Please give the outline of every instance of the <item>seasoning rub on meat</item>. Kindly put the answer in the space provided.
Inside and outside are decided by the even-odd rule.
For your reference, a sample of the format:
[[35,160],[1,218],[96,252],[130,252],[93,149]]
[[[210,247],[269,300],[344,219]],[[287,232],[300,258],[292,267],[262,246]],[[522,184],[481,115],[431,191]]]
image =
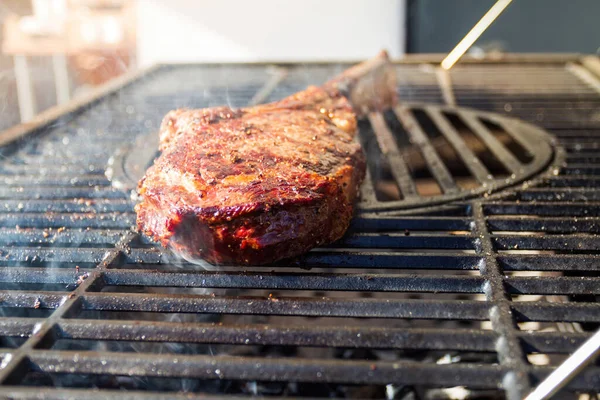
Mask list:
[[137,187],[142,200],[136,207],[138,227],[142,232],[189,259],[201,258],[215,264],[263,264],[302,254],[316,246],[333,242],[341,237],[348,228],[366,167],[363,151],[355,139],[357,131],[357,118],[369,111],[385,109],[395,103],[395,74],[386,53],[382,52],[378,57],[353,67],[320,87],[313,86],[275,103],[239,109],[223,107],[194,110],[176,110],[165,115],[160,132],[160,154]]

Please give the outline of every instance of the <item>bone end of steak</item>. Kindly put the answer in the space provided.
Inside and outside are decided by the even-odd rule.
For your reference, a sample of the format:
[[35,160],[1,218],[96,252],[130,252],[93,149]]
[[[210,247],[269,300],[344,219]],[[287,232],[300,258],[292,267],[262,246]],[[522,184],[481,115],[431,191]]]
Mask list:
[[[359,65],[320,87],[312,87],[274,103],[234,110],[226,106],[199,110],[174,110],[164,118],[160,134],[161,155],[139,183],[138,190],[142,200],[136,207],[138,228],[145,234],[188,259],[203,259],[214,264],[264,264],[299,255],[316,246],[330,243],[342,237],[349,225],[353,209],[366,168],[365,157],[355,138],[357,127],[356,115],[361,114],[351,97],[359,98],[361,110],[379,110],[394,103],[393,89],[382,87],[390,68],[386,57],[380,56],[365,69]],[[379,97],[372,93],[377,90],[383,91]]]
[[345,97],[349,99],[353,107],[354,111],[359,118],[366,115],[372,111],[382,111],[391,108],[397,104],[397,95],[396,91],[397,85],[396,73],[390,62],[387,51],[381,51],[377,56],[369,60],[354,66],[345,71],[337,77],[331,80],[324,85],[326,87],[333,87],[339,89]]

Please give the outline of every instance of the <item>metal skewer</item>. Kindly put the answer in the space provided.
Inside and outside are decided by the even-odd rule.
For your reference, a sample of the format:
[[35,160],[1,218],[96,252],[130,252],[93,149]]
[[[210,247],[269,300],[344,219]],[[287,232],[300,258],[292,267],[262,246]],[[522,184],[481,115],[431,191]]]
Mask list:
[[467,34],[446,57],[441,63],[441,67],[448,71],[456,63],[473,44],[504,10],[513,0],[498,0]]
[[537,400],[548,399],[557,392],[580,372],[600,354],[600,329],[570,356],[530,393],[524,400]]

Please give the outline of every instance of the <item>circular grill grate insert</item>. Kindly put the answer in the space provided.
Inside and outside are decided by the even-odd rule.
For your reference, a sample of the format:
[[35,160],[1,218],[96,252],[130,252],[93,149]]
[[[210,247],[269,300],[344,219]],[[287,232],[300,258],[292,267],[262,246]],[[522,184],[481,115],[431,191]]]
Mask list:
[[372,113],[367,120],[361,122],[359,138],[367,155],[368,165],[367,178],[362,190],[361,209],[365,211],[377,211],[423,207],[490,193],[518,183],[530,178],[548,166],[554,155],[551,137],[542,130],[524,122],[495,114],[454,107],[405,103],[384,113]]

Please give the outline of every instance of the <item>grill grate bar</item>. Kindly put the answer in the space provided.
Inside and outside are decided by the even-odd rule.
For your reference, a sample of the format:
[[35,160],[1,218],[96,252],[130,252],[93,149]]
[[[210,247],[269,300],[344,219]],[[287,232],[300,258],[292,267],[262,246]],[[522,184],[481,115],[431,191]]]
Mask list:
[[600,238],[596,236],[574,234],[569,236],[564,235],[536,237],[530,236],[526,237],[520,236],[501,236],[493,237],[493,242],[496,248],[500,250],[514,250],[519,249],[523,250],[527,249],[534,250],[561,250],[568,249],[572,251],[592,251],[600,248]]
[[493,304],[489,316],[493,328],[500,336],[498,343],[498,354],[501,365],[507,366],[512,370],[503,378],[510,381],[514,384],[506,390],[509,399],[520,399],[524,393],[528,393],[530,389],[530,383],[526,373],[527,367],[523,350],[516,334],[515,322],[513,319],[503,280],[501,267],[494,255],[494,247],[489,233],[485,223],[485,216],[481,202],[473,202],[473,215],[475,220],[474,227],[475,234],[479,236],[480,241],[478,250],[484,257],[480,267],[480,272],[486,280],[485,294],[488,300]]
[[[327,347],[397,349],[435,349],[444,350],[448,349],[478,351],[494,351],[496,335],[492,332],[463,329],[445,330],[434,329],[382,328],[359,326],[349,326],[342,330],[335,327],[327,327],[311,325],[301,326],[284,326],[259,324],[247,325],[230,325],[203,323],[183,323],[135,321],[108,321],[102,325],[102,330],[98,331],[98,322],[94,320],[65,320],[60,323],[59,337],[71,339],[165,342],[252,345],[306,346]],[[458,336],[469,340],[456,340]]]
[[0,282],[9,283],[26,283],[65,284],[73,284],[77,282],[79,276],[94,270],[89,269],[61,269],[39,268],[21,268],[19,269],[7,267],[0,267]]
[[563,168],[563,173],[570,175],[600,175],[600,166],[592,166],[588,164],[572,164],[567,167]]
[[83,199],[59,200],[49,202],[46,200],[24,200],[3,200],[2,204],[4,208],[2,211],[9,213],[13,213],[17,212],[21,213],[45,213],[49,212],[64,213],[107,213],[116,212],[127,213],[131,212],[131,202],[124,199],[95,199],[97,200]]
[[96,264],[101,262],[112,249],[78,248],[26,248],[12,247],[5,251],[4,257],[0,260],[12,262],[16,261],[19,262],[42,263],[92,263]]
[[[256,324],[250,325],[230,325],[207,323],[180,323],[153,321],[102,321],[100,330],[98,320],[62,319],[56,329],[56,339],[65,339],[197,343],[252,345],[266,345],[364,348],[395,349],[425,349],[479,351],[495,351],[497,335],[491,331],[464,329],[384,328],[357,326],[349,326],[342,330],[332,327],[310,325],[302,326]],[[516,332],[528,351],[547,352],[573,352],[590,337],[590,333],[538,332]],[[0,336],[12,336],[29,337],[34,329],[42,324],[44,319],[22,318],[1,318],[0,323]]]
[[[302,273],[287,274],[283,273],[274,274],[268,273],[260,274],[208,272],[188,273],[151,274],[146,270],[109,270],[103,274],[105,285],[160,286],[166,286],[196,288],[240,288],[294,290],[358,291],[451,292],[480,293],[483,280],[476,276],[440,276],[392,275],[380,274],[374,275],[346,273],[342,274]],[[0,280],[2,275],[0,269]]]
[[497,258],[505,270],[520,271],[600,271],[600,267],[599,258],[595,255],[561,254],[522,254],[518,255],[501,255]]
[[526,294],[549,294],[553,295],[566,294],[573,294],[575,295],[584,293],[592,295],[595,294],[600,294],[600,279],[589,277],[546,277],[542,278],[538,277],[512,277],[506,279],[507,289],[511,294],[525,293]]
[[36,187],[41,185],[48,186],[100,186],[110,186],[110,181],[105,177],[95,175],[91,176],[82,175],[68,176],[63,175],[59,176],[29,176],[25,175],[13,176],[4,176],[0,175],[0,185],[5,187],[18,186],[32,186]]
[[487,147],[491,151],[510,173],[517,174],[523,167],[519,161],[513,154],[509,152],[499,140],[495,138],[485,125],[483,125],[477,117],[465,112],[456,112],[473,133],[475,133]]
[[[302,263],[298,264],[286,262],[277,263],[277,268],[296,268],[300,265],[304,268],[326,267],[347,268],[405,269],[459,269],[468,270],[477,268],[480,257],[474,254],[469,254],[461,252],[436,254],[432,252],[409,252],[405,253],[395,252],[371,251],[353,252],[348,249],[337,251],[326,249],[315,249],[302,257]],[[128,263],[141,263],[154,264],[169,263],[169,256],[153,249],[133,249],[126,255]],[[272,270],[270,266],[258,267]]]
[[597,142],[593,139],[589,140],[584,139],[580,139],[576,141],[571,139],[569,140],[563,140],[559,142],[567,152],[567,154],[573,155],[578,155],[582,153],[592,153],[596,150],[598,150],[599,146]]
[[501,130],[503,132],[507,133],[516,143],[520,144],[527,154],[532,157],[539,151],[540,141],[538,137],[537,140],[530,137],[522,134],[517,128],[515,121],[502,121],[498,120],[494,122]]
[[[478,386],[497,388],[505,369],[494,365],[483,365],[455,364],[443,366],[412,362],[312,360],[277,358],[206,356],[189,356],[185,355],[169,356],[164,354],[158,357],[152,354],[137,354],[133,356],[117,353],[100,354],[93,352],[50,351],[35,351],[31,351],[31,361],[39,371],[53,373],[68,373],[73,370],[83,373],[124,375],[129,376],[155,376],[206,379],[235,379],[269,381],[287,381],[291,378],[297,382],[328,382],[333,381],[352,384],[368,383],[384,385],[398,380],[399,376],[407,384],[429,384],[432,374],[436,375],[436,383],[440,385],[455,385],[459,382],[477,382]],[[78,356],[74,362],[74,354]]]
[[525,351],[532,353],[538,352],[543,353],[569,353],[574,351],[582,345],[585,341],[591,337],[591,333],[573,332],[528,332],[520,331],[516,333],[523,345]]
[[488,218],[489,227],[494,231],[532,231],[552,233],[576,233],[581,232],[596,233],[600,232],[600,218],[592,217],[584,217],[576,219],[570,218],[553,217],[539,218],[513,215],[515,216],[505,216],[501,217],[495,216]]
[[43,230],[35,229],[15,229],[5,228],[0,230],[0,244],[15,246],[50,246],[54,248],[62,246],[72,248],[76,244],[82,247],[93,245],[112,248],[124,234],[124,230],[80,229],[82,230],[66,229],[60,231],[49,228]]
[[[204,393],[200,394],[172,392],[166,393],[155,393],[147,391],[138,391],[108,390],[104,389],[100,390],[53,388],[43,387],[44,399],[53,400],[71,399],[102,400],[117,398],[121,400],[222,400],[227,400],[246,399],[249,397],[243,396],[206,394]],[[3,386],[3,392],[9,398],[17,400],[23,399],[28,400],[40,396],[40,388],[32,388],[20,386]],[[295,400],[290,397],[289,400]]]
[[517,320],[522,321],[555,322],[600,322],[600,304],[596,303],[549,303],[537,302],[535,303],[523,302],[521,303],[513,303],[511,307],[516,315]]
[[424,159],[427,164],[428,168],[440,186],[444,193],[454,193],[459,190],[451,174],[431,143],[428,137],[422,129],[408,108],[401,106],[397,106],[394,110],[395,114],[410,138],[411,143],[418,146]]
[[521,192],[519,195],[522,200],[529,201],[534,201],[538,200],[547,201],[581,201],[585,202],[590,201],[600,201],[600,190],[593,188],[570,188],[566,189],[562,188],[555,188],[551,187],[549,188],[531,188]]
[[566,215],[578,217],[587,216],[600,216],[600,203],[584,202],[579,203],[556,201],[549,202],[537,201],[529,203],[501,201],[499,202],[490,202],[483,205],[486,215],[514,215],[525,216],[529,215],[544,216],[553,216],[557,217]]
[[[172,295],[155,293],[150,299],[147,294],[125,293],[95,293],[89,292],[83,298],[82,309],[87,310],[156,312],[197,313],[273,315],[302,316],[349,317],[360,318],[415,318],[438,319],[462,319],[483,320],[487,319],[487,303],[469,300],[440,300],[368,299],[296,298],[288,297],[276,298],[254,297],[230,297],[226,296],[216,297],[205,295]],[[29,304],[33,304],[31,300],[35,293],[28,297]]]
[[23,318],[0,318],[0,336],[7,337],[29,337],[32,333],[36,326],[40,326],[44,321],[43,319]]
[[583,153],[567,154],[566,158],[569,163],[575,163],[580,164],[584,163],[595,164],[600,164],[600,157],[597,152],[592,153],[594,154],[588,153]]
[[360,190],[360,196],[358,208],[362,204],[373,204],[377,202],[375,187],[374,181],[371,174],[370,168],[367,167],[366,169],[364,181],[362,186]]
[[98,229],[102,228],[111,229],[128,229],[135,224],[135,214],[131,212],[127,213],[66,213],[62,214],[54,213],[34,213],[0,214],[0,227],[12,227],[51,228],[63,228],[67,227],[74,228],[83,228]]
[[92,187],[55,187],[37,186],[35,187],[0,187],[0,199],[13,199],[11,200],[22,199],[26,200],[33,199],[56,200],[65,199],[69,200],[81,198],[84,199],[126,199],[127,195],[123,192],[112,188],[102,187],[98,188]]
[[[69,339],[131,341],[254,345],[271,345],[360,348],[397,349],[423,349],[481,351],[496,351],[497,334],[491,331],[464,329],[384,328],[361,326],[348,326],[343,330],[333,327],[309,325],[301,326],[287,325],[283,326],[266,324],[236,325],[201,323],[178,323],[154,321],[103,321],[102,330],[98,330],[98,320],[61,320],[57,334],[60,338]],[[516,332],[529,351],[554,352],[558,349],[564,353],[573,351],[592,335],[588,333],[536,332]],[[18,334],[15,324],[8,320],[6,332]]]
[[396,234],[392,233],[385,234],[369,233],[362,233],[347,236],[336,243],[334,247],[366,248],[373,248],[404,249],[408,248],[419,249],[425,248],[450,249],[468,249],[473,248],[474,244],[473,238],[465,235],[445,236],[427,236],[423,235],[415,236],[408,236],[404,233],[400,233]]
[[60,293],[37,291],[0,291],[0,297],[2,300],[2,305],[5,307],[37,308],[55,309],[62,305],[68,297],[70,293]]
[[481,183],[488,181],[491,176],[487,169],[466,144],[454,127],[452,126],[439,110],[427,106],[426,111],[431,119],[453,147],[474,177]]
[[448,217],[438,216],[434,217],[418,216],[388,217],[383,216],[374,218],[372,217],[358,215],[351,223],[350,229],[366,232],[399,231],[433,231],[450,231],[470,231],[470,219],[462,217]]
[[[589,367],[583,371],[571,381],[569,382],[567,387],[571,389],[571,391],[580,391],[589,390],[589,388],[597,388],[599,385],[600,368],[594,367]],[[546,377],[552,373],[555,369],[550,367],[540,367],[542,366],[532,368],[532,375],[536,381],[541,382]]]
[[549,186],[553,187],[581,187],[596,188],[600,187],[600,177],[594,176],[586,176],[584,175],[574,176],[566,175],[568,176],[554,177],[550,178],[548,182]]
[[394,137],[387,125],[382,114],[376,113],[371,113],[368,117],[376,137],[382,153],[388,160],[392,168],[392,172],[401,192],[402,196],[406,199],[418,196],[416,185],[412,179],[407,166],[404,161]]
[[68,167],[63,165],[45,166],[30,164],[15,164],[7,162],[0,165],[0,173],[4,175],[11,176],[27,175],[44,174],[50,176],[58,176],[64,174],[72,176],[86,175],[90,177],[97,176],[105,176],[104,170],[105,166],[101,164],[95,165],[91,164],[84,166],[80,164],[75,164]]

